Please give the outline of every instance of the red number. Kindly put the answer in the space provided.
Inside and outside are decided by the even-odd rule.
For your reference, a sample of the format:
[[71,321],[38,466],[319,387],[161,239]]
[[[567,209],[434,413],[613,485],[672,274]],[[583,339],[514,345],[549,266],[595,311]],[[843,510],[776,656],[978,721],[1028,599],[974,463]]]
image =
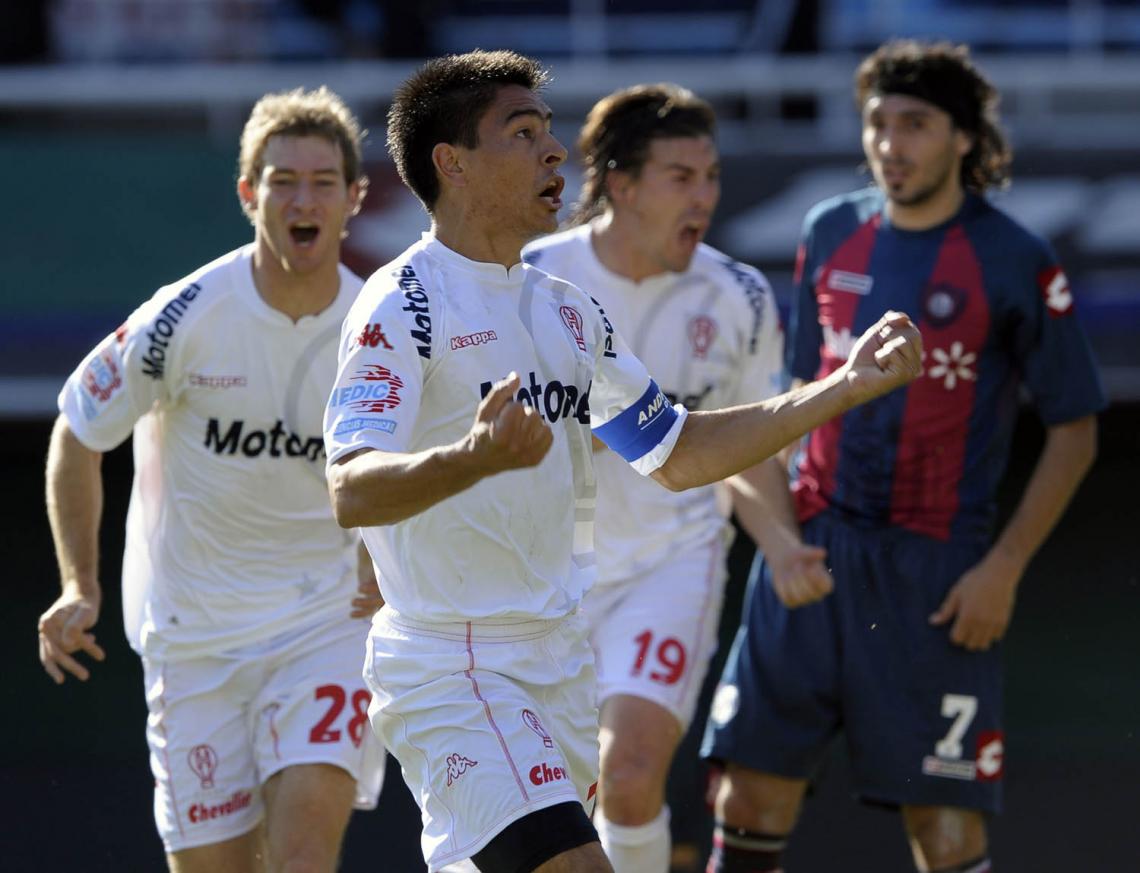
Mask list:
[[352,700],[353,716],[348,723],[347,729],[354,746],[359,747],[362,741],[365,727],[368,721],[367,711],[371,696],[367,690],[359,689],[353,693]]
[[[664,668],[664,672],[654,669],[649,675],[649,679],[667,685],[676,683],[682,676],[686,662],[686,652],[683,644],[675,638],[667,637],[657,645],[655,653],[658,663]],[[638,647],[637,654],[631,672],[632,677],[640,675],[651,647],[653,636],[651,630],[646,630],[633,638]]]
[[650,673],[649,678],[667,685],[675,684],[682,675],[686,661],[686,654],[683,644],[675,638],[667,638],[658,645],[656,653],[658,662],[665,668],[666,672],[654,671]]
[[638,643],[638,652],[633,666],[631,670],[631,675],[635,676],[639,675],[643,667],[652,639],[652,630],[646,630],[634,638],[634,641]]
[[[341,740],[342,732],[331,727],[338,718],[345,706],[347,697],[345,689],[340,686],[331,684],[318,687],[315,692],[315,697],[318,701],[324,698],[330,699],[329,708],[321,719],[310,731],[310,743],[333,743]],[[351,703],[353,714],[346,726],[350,739],[355,746],[359,747],[362,741],[364,728],[368,721],[367,710],[371,695],[367,690],[358,689],[352,693]]]
[[315,692],[315,697],[318,701],[324,698],[331,698],[331,702],[327,711],[324,716],[310,731],[310,743],[331,743],[339,741],[342,733],[338,730],[330,729],[330,725],[334,722],[344,708],[346,697],[344,689],[337,685],[325,685],[317,688]]

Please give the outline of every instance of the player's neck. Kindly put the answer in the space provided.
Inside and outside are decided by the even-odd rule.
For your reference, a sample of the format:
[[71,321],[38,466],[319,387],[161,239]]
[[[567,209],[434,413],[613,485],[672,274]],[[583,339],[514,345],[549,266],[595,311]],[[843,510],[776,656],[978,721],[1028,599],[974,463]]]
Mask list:
[[591,223],[590,241],[595,255],[604,267],[612,273],[637,283],[666,271],[644,253],[640,246],[640,235],[626,223],[616,218],[611,211]]
[[919,203],[911,205],[902,205],[887,198],[885,211],[888,219],[893,226],[903,230],[914,231],[928,230],[949,221],[961,208],[965,199],[965,190],[954,180]]
[[340,278],[337,261],[333,261],[311,272],[301,274],[288,270],[283,263],[262,247],[257,246],[252,261],[253,281],[258,294],[266,304],[288,316],[295,322],[303,317],[318,314],[332,304],[340,290]]
[[446,247],[468,259],[477,262],[502,265],[507,271],[521,261],[521,249],[528,240],[516,233],[473,218],[453,204],[445,204],[441,198],[433,216],[432,233]]

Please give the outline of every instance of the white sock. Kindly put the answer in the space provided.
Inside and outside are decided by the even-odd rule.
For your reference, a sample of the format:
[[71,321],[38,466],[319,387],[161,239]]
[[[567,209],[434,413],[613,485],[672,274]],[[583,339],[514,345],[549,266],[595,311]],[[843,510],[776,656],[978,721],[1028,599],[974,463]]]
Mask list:
[[599,835],[601,844],[616,873],[668,873],[671,853],[671,840],[669,826],[670,816],[668,806],[664,806],[658,816],[651,822],[638,826],[621,826],[608,821],[602,814],[595,817],[595,826]]

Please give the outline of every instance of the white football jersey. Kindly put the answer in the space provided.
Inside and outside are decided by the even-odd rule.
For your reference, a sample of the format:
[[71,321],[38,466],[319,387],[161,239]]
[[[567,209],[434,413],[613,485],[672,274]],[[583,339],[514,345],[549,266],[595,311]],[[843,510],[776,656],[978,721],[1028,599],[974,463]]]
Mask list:
[[[692,410],[712,410],[766,399],[781,392],[783,341],[778,312],[770,286],[762,274],[701,243],[688,269],[682,273],[663,273],[637,283],[611,272],[596,258],[587,224],[534,241],[524,251],[524,260],[551,274],[573,283],[599,301],[636,356],[644,362],[670,400]],[[635,475],[611,452],[599,452],[595,459],[598,478],[597,537],[598,580],[603,584],[632,578],[724,532],[730,504],[725,487],[712,485],[680,492],[669,492]]]
[[364,447],[405,454],[455,442],[469,433],[478,404],[495,382],[516,371],[522,379],[517,398],[539,410],[553,429],[554,443],[538,466],[494,475],[397,524],[361,529],[380,576],[386,603],[400,614],[420,622],[555,619],[574,611],[594,577],[593,520],[595,493],[590,428],[645,476],[667,460],[686,415],[669,403],[612,327],[602,308],[576,287],[521,263],[511,268],[468,260],[427,235],[371,277],[346,320],[341,338],[339,371],[324,420],[328,463]]
[[81,443],[101,452],[119,445],[134,429],[135,474],[128,517],[123,576],[125,621],[132,646],[151,657],[169,659],[215,654],[256,644],[337,616],[348,617],[355,588],[355,536],[335,524],[326,488],[321,420],[336,366],[336,345],[341,323],[363,282],[342,265],[338,298],[321,313],[294,321],[262,301],[252,279],[252,243],[215,261],[173,284],[163,287],[88,355],[63,386],[58,405]]

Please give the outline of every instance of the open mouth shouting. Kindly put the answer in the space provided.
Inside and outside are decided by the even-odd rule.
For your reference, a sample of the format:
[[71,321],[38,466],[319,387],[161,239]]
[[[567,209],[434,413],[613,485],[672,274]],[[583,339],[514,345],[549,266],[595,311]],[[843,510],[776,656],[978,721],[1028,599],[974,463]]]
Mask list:
[[560,175],[555,174],[549,179],[540,192],[539,197],[548,204],[549,208],[556,212],[561,207],[562,203],[560,196],[565,184],[564,178]]
[[305,221],[299,221],[289,226],[289,231],[290,237],[296,246],[302,249],[309,249],[313,247],[318,239],[320,232],[319,226],[314,223]]

